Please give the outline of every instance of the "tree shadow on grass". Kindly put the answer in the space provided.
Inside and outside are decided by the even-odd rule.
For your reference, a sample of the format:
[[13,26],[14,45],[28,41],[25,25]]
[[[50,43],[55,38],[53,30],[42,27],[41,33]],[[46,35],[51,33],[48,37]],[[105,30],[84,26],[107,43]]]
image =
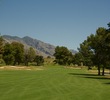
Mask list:
[[[95,79],[102,80],[110,80],[110,78],[104,76],[100,76],[96,74],[86,74],[74,73],[67,73],[70,75],[77,76],[83,78]],[[107,84],[110,85],[110,82],[106,83],[103,84]]]
[[110,82],[106,83],[103,84],[110,85]]
[[99,76],[95,74],[86,74],[74,73],[68,73],[69,75],[82,76]]
[[107,78],[103,76],[98,76],[94,77],[90,76],[92,77],[86,76],[88,77],[84,77],[87,78],[95,79],[106,80],[110,80],[110,78]]

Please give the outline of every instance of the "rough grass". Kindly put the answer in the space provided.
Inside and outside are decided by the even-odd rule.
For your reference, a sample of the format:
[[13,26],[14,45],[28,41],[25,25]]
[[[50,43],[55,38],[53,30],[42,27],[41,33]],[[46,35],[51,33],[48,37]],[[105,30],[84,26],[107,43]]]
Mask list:
[[100,77],[94,74],[91,74],[84,70],[80,69],[70,69],[64,68],[60,66],[61,67],[51,67],[45,68],[45,70],[4,70],[0,70],[0,100],[110,100],[110,79],[105,77],[100,76]]

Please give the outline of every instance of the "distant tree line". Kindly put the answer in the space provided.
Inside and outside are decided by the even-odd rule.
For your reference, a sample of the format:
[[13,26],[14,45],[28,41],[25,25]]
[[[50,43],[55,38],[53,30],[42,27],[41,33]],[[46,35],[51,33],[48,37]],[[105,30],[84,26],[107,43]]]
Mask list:
[[88,36],[86,40],[83,40],[85,41],[81,43],[79,48],[78,49],[78,53],[77,53],[74,55],[72,55],[72,54],[67,48],[62,46],[62,47],[57,46],[55,50],[55,54],[54,55],[56,59],[55,62],[61,65],[65,65],[76,64],[80,66],[81,66],[81,64],[85,66],[88,66],[88,70],[89,69],[94,66],[96,66],[98,69],[98,75],[101,75],[101,71],[100,71],[102,68],[102,75],[104,75],[105,69],[105,68],[109,68],[110,70],[110,23],[106,24],[108,25],[108,29],[104,28],[105,27],[100,27],[97,29],[95,34],[90,34],[92,35]]
[[36,62],[36,65],[42,65],[44,63],[44,59],[43,56],[38,55],[37,56],[35,51],[32,47],[28,48],[24,48],[24,45],[22,43],[16,42],[8,43],[4,43],[4,41],[1,35],[0,38],[0,64],[5,63],[7,65],[18,65],[23,64],[27,66],[30,64],[28,63]]

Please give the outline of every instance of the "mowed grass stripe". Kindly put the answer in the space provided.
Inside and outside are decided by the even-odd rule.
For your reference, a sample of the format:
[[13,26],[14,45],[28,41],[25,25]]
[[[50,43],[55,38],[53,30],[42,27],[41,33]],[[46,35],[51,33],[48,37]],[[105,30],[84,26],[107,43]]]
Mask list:
[[110,81],[109,79],[105,79],[98,76],[90,75],[86,72],[88,71],[77,69],[66,69],[62,67],[57,67],[55,68],[48,68],[44,70],[35,71],[17,70],[19,71],[12,70],[14,71],[8,71],[4,70],[0,71],[0,100],[106,100],[104,99],[109,100],[110,98],[110,94],[109,96],[110,91],[110,87],[109,83]]

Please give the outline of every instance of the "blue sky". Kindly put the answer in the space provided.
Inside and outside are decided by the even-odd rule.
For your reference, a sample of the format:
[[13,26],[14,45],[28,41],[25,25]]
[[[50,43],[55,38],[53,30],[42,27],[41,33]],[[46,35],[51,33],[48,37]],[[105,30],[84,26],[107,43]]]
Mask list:
[[77,50],[77,47],[79,47],[79,44],[83,42],[91,33],[95,33],[96,29],[99,27],[103,27],[107,28],[107,23],[110,22],[110,0],[0,0],[0,33],[3,35],[7,34],[8,35],[23,37],[25,36],[29,36],[36,39],[55,45],[64,46],[68,47],[69,49],[73,49]]

